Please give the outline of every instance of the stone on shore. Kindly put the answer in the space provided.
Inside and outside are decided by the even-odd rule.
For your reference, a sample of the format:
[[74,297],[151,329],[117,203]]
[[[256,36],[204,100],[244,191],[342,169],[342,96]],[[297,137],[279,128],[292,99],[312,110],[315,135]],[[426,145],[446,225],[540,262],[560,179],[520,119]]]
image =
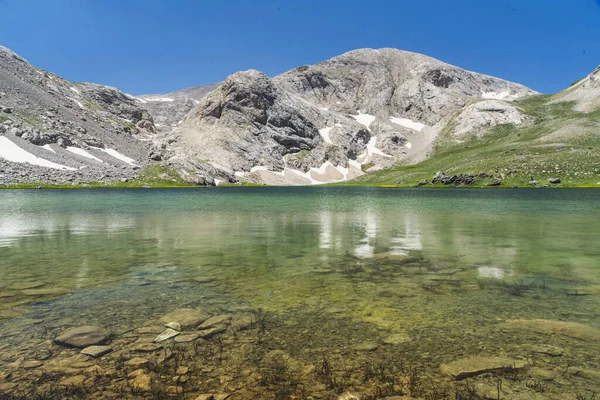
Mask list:
[[486,373],[494,372],[505,368],[515,370],[521,369],[527,366],[526,361],[512,359],[505,357],[486,357],[476,356],[455,361],[448,364],[442,364],[440,368],[442,372],[451,376],[456,380],[460,380]]
[[95,345],[99,345],[107,343],[109,340],[109,333],[105,330],[99,327],[91,326],[82,326],[84,327],[73,328],[68,330],[59,336],[55,338],[55,342],[64,346],[70,347],[83,348]]

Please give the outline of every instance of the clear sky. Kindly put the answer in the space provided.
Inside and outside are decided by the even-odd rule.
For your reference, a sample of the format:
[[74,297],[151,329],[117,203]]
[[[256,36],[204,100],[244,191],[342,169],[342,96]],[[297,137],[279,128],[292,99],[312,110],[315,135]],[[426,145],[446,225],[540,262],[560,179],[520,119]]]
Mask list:
[[165,93],[188,87],[221,81],[236,71],[254,68],[273,76],[300,65],[316,63],[352,49],[391,47],[423,53],[467,69],[515,81],[545,93],[556,92],[585,76],[600,64],[600,0],[317,0],[0,0],[0,44],[11,48],[37,66],[73,81],[88,81],[114,86],[132,94]]

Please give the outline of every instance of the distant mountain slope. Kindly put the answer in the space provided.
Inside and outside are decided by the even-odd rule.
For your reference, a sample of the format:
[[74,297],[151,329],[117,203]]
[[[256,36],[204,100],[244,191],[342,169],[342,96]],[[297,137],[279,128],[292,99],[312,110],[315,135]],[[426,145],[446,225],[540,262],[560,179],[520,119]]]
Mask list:
[[306,184],[341,181],[353,178],[370,169],[380,169],[401,162],[412,162],[425,159],[434,141],[448,120],[465,107],[482,99],[498,99],[511,100],[536,94],[522,85],[463,70],[423,55],[392,49],[363,49],[350,52],[313,66],[302,66],[272,79],[257,71],[246,71],[232,75],[218,88],[206,95],[176,130],[171,141],[173,154],[186,159],[197,158],[242,180],[275,184]]
[[138,105],[134,98],[113,88],[94,84],[69,82],[53,74],[34,67],[23,58],[5,47],[0,47],[0,141],[0,183],[11,183],[27,181],[51,182],[114,181],[133,177],[138,169],[145,164],[152,149],[152,138],[154,134],[154,122],[149,113]]
[[135,98],[148,110],[155,120],[157,131],[166,132],[173,130],[198,103],[205,96],[221,84],[217,83],[212,85],[191,87],[178,91],[162,95],[156,94],[140,95]]

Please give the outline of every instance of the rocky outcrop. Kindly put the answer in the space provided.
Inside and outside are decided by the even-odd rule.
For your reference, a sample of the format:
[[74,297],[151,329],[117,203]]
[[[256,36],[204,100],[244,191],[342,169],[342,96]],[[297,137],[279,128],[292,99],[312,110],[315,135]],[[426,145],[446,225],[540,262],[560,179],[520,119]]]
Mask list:
[[[455,113],[474,100],[488,97],[512,99],[535,93],[523,86],[461,69],[422,55],[393,49],[364,49],[347,53],[316,65],[300,67],[271,79],[258,71],[247,71],[232,75],[218,88],[207,95],[176,129],[172,141],[175,152],[188,158],[195,156],[243,180],[306,184],[350,179],[354,172],[361,174],[364,165],[371,170],[390,166],[398,162],[423,159],[443,126]],[[331,173],[321,173],[329,167]]]
[[485,129],[499,125],[505,124],[522,125],[531,121],[531,117],[524,114],[516,107],[507,102],[496,100],[486,100],[470,105],[463,110],[454,122],[455,126],[451,133],[456,136],[462,136],[468,134],[482,135],[485,131]]

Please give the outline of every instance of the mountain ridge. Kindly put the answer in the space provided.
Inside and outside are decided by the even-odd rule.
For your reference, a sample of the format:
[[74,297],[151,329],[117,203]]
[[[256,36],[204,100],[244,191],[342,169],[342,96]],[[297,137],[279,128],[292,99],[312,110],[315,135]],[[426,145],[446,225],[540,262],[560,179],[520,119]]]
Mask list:
[[[460,68],[425,55],[391,48],[353,50],[313,65],[303,65],[271,78],[256,70],[240,71],[218,84],[191,87],[164,95],[132,96],[111,87],[89,83],[73,83],[34,67],[11,50],[0,47],[0,116],[0,135],[24,151],[21,156],[27,158],[31,155],[69,168],[54,171],[16,158],[11,161],[0,152],[0,164],[6,172],[0,173],[0,183],[16,184],[26,182],[139,182],[140,176],[165,182],[211,185],[227,183],[235,184],[308,185],[351,181],[366,182],[376,175],[426,163],[444,153],[441,149],[475,146],[497,136],[498,130],[526,131],[539,128],[544,107],[566,111],[565,104],[573,104],[571,119],[559,120],[576,130],[582,120],[592,124],[599,98],[599,68],[566,90],[553,96],[544,96],[522,85]],[[554,132],[536,139],[550,141],[561,133]],[[458,159],[455,166],[469,165],[468,160]],[[373,183],[398,183],[376,179]],[[118,170],[105,174],[108,167]]]

